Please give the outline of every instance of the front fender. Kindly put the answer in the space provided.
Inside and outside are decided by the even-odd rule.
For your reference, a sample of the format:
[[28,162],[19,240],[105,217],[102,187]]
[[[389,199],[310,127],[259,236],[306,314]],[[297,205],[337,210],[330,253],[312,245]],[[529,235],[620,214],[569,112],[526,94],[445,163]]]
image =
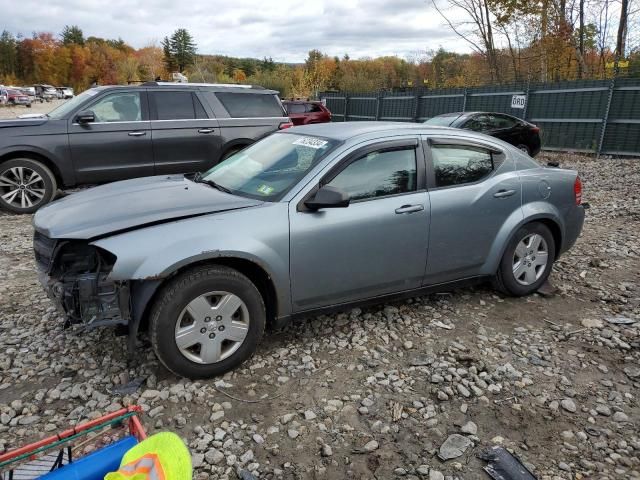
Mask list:
[[155,280],[167,278],[181,268],[198,262],[220,258],[237,258],[250,261],[261,267],[269,276],[274,284],[281,316],[288,314],[290,310],[288,216],[286,203],[271,203],[263,206],[213,214],[146,227],[97,240],[93,244],[114,254],[117,259],[109,276],[110,280]]
[[493,275],[496,273],[509,241],[513,236],[517,230],[526,224],[538,220],[550,220],[557,224],[560,229],[562,238],[564,238],[564,232],[565,226],[559,211],[554,205],[547,202],[531,202],[522,206],[521,210],[514,211],[503,224],[496,237],[493,243],[486,261],[481,270],[481,274],[486,275]]

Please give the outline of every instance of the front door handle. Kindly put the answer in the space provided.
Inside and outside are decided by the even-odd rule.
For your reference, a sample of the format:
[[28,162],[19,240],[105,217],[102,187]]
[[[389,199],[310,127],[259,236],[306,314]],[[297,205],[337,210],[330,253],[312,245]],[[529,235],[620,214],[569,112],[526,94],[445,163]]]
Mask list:
[[128,136],[136,137],[141,136],[145,136],[146,134],[146,132],[142,131],[133,131],[135,132],[130,132],[129,131]]
[[502,189],[504,190],[500,190],[492,195],[496,198],[504,198],[509,197],[515,194],[517,192],[514,190],[506,190]]
[[415,205],[404,205],[396,209],[395,208],[395,213],[398,214],[412,213],[422,211],[424,210],[424,206],[421,204],[417,204]]
[[213,132],[215,130],[211,128],[203,128],[198,130],[198,133],[204,134],[208,134]]

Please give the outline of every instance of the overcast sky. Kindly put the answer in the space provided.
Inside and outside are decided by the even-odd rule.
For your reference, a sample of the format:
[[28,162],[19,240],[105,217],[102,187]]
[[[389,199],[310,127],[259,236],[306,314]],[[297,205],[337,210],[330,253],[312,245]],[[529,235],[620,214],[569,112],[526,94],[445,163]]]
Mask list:
[[317,48],[328,54],[341,56],[347,53],[353,58],[368,56],[395,55],[406,57],[416,52],[442,47],[461,52],[469,48],[445,26],[429,0],[249,0],[145,0],[141,1],[123,0],[0,0],[0,28],[28,36],[34,31],[46,31],[59,33],[66,24],[75,24],[81,27],[85,35],[112,38],[120,37],[137,49],[158,41],[178,28],[186,28],[193,34],[199,53],[261,58],[267,56],[277,61],[302,62],[310,49]]

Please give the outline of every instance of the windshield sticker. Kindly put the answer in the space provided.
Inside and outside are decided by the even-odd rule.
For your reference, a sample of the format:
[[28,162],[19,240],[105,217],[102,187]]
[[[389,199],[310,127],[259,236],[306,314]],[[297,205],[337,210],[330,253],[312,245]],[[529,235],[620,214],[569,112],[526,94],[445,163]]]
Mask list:
[[298,145],[308,147],[315,149],[320,149],[327,145],[327,141],[312,137],[302,137],[293,142],[293,145]]
[[257,190],[258,192],[264,195],[269,195],[273,193],[274,189],[273,187],[263,184],[257,188]]

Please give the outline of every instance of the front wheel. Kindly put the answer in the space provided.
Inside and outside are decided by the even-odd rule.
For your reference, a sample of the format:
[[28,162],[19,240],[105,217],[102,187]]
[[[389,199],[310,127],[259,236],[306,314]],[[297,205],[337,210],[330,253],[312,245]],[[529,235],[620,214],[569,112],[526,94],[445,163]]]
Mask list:
[[151,343],[158,358],[165,367],[177,375],[192,378],[208,378],[221,375],[238,366],[253,355],[264,333],[266,318],[265,306],[261,295],[253,283],[245,276],[230,268],[221,266],[204,266],[191,269],[173,279],[161,292],[152,309],[150,324]]
[[535,292],[547,279],[551,271],[555,255],[555,244],[552,233],[545,225],[536,222],[525,225],[516,232],[509,242],[502,259],[495,279],[498,289],[510,295],[517,296],[524,296]]
[[26,158],[19,158],[10,160],[0,164],[0,207],[15,213],[25,214],[34,212],[39,208],[53,200],[57,189],[56,179],[51,170],[38,161]]

